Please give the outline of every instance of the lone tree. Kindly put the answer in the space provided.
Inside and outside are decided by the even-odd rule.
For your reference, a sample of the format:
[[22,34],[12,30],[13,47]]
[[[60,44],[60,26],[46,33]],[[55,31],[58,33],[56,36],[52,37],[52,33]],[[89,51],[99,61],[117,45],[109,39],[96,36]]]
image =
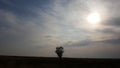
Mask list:
[[55,51],[61,61],[62,57],[62,56],[64,52],[64,49],[61,45],[60,47],[56,47],[56,51]]

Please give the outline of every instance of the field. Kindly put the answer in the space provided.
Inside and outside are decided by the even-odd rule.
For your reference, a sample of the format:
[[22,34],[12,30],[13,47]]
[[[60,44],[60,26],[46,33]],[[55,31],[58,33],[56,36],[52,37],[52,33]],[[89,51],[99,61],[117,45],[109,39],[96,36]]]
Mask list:
[[57,59],[59,58],[53,57],[32,57],[16,56],[0,56],[0,68],[120,68],[120,59],[112,59],[98,58],[100,59],[96,58],[64,58],[61,60]]

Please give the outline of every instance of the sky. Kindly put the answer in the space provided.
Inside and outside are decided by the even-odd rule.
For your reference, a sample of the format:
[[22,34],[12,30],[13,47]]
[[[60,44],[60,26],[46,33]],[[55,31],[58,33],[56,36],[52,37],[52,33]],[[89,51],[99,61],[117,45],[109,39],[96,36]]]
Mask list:
[[82,58],[120,58],[120,13],[119,15],[120,9],[120,0],[0,0],[0,55],[24,56],[28,56],[47,57],[58,57],[55,53],[55,51],[56,47],[60,46],[64,47],[64,52],[63,57]]

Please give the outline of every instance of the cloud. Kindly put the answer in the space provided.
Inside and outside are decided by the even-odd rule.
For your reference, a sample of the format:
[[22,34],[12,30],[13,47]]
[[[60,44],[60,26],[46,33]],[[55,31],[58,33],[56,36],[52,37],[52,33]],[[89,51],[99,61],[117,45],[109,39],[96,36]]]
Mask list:
[[120,25],[120,17],[116,17],[118,18],[112,18],[108,20],[104,23],[105,25],[110,26],[119,27]]
[[120,41],[120,38],[112,38],[108,39],[99,41],[93,41],[89,39],[80,41],[69,41],[63,46],[68,47],[72,47],[70,46],[75,47],[83,47],[90,46],[92,44],[96,43],[100,43],[107,44],[115,46],[115,45],[119,46],[120,44],[119,39]]
[[[27,48],[26,46],[30,47],[31,45],[35,45],[33,40],[32,42],[31,40],[33,35],[31,35],[35,33],[33,32],[38,33],[39,30],[37,24],[30,22],[26,20],[25,22],[25,20],[21,20],[18,16],[15,16],[17,15],[13,13],[8,11],[2,10],[0,10],[0,19],[1,17],[0,22],[0,34],[1,32],[0,37],[0,42],[1,48],[7,51],[7,50],[12,49],[18,49],[16,48],[23,49],[21,48],[25,49]],[[15,51],[20,51],[18,50],[17,50]],[[38,45],[37,43],[36,45]]]
[[73,40],[69,41],[65,44],[63,45],[66,47],[83,47],[81,46],[85,47],[83,46],[88,46],[93,43],[95,42],[93,41],[88,39],[86,40],[80,40],[82,41],[76,40],[77,41]]
[[111,39],[98,41],[94,41],[88,40],[86,42],[86,40],[74,42],[68,42],[68,44],[69,45],[65,46],[65,52],[64,56],[70,57],[68,56],[72,57],[76,57],[77,58],[82,57],[86,58],[84,57],[89,58],[119,58],[120,56],[119,54],[120,48],[119,44],[120,45],[119,41],[120,39],[119,38],[115,39]]
[[120,38],[115,38],[117,39],[112,39],[101,41],[104,43],[106,43],[114,45],[120,45],[120,41],[119,43],[120,39]]
[[68,56],[73,57],[80,58],[78,57],[91,58],[119,58],[120,56],[119,54],[120,48],[119,44],[118,46],[114,46],[117,44],[114,45],[102,42],[95,42],[88,45],[89,46],[84,46],[80,47],[72,45],[74,46],[72,47],[67,47],[65,48],[65,52],[64,56],[70,57]]
[[[115,45],[119,45],[119,40],[118,42],[117,36],[118,38],[120,33],[119,30],[119,13],[115,18],[113,17],[114,13],[109,15],[105,14],[107,11],[110,3],[106,2],[109,4],[104,3],[100,8],[100,6],[102,2],[97,1],[73,0],[52,0],[54,1],[48,0],[50,1],[44,0],[32,1],[32,0],[25,2],[27,1],[19,1],[20,2],[15,1],[16,4],[11,5],[13,1],[7,0],[3,3],[11,6],[11,8],[9,7],[4,8],[0,8],[0,42],[0,50],[1,54],[23,55],[46,56],[55,56],[54,51],[56,46],[64,46],[65,48],[65,56],[74,57],[101,57],[105,57],[103,56],[110,57],[116,57],[118,56],[113,56],[114,54],[117,55],[119,50],[118,46],[113,46]],[[105,23],[100,23],[100,27],[95,27],[95,29],[92,29],[92,26],[88,24],[85,20],[86,16],[92,11],[90,10],[97,10],[105,15]],[[24,2],[23,6],[22,4]],[[98,4],[97,5],[97,6],[94,5]],[[112,53],[112,54],[109,53],[113,52]]]
[[[45,19],[44,20],[40,19],[39,13],[37,14],[39,15],[34,18],[32,17],[28,17],[26,16],[27,18],[24,17],[24,19],[19,16],[16,14],[12,12],[1,9],[0,12],[0,18],[1,16],[0,23],[1,21],[0,30],[0,41],[1,49],[0,47],[1,53],[1,54],[20,55],[33,55],[31,54],[35,52],[38,51],[37,53],[40,51],[43,54],[41,55],[45,55],[43,53],[46,49],[46,47],[50,48],[51,46],[54,47],[61,45],[64,43],[64,40],[62,41],[56,37],[56,35],[54,31],[57,31],[58,29],[55,24],[54,28],[51,28],[51,26],[53,26],[55,22],[54,21],[53,17],[48,14],[46,14],[41,11],[40,15],[41,14],[43,13],[43,16],[41,16]],[[51,36],[47,35],[49,34],[53,36]],[[50,20],[52,21],[48,21],[48,19]],[[38,55],[38,54],[34,53],[37,55]],[[57,34],[59,37],[58,33]],[[30,53],[31,51],[32,53]],[[46,54],[47,56],[47,53]]]

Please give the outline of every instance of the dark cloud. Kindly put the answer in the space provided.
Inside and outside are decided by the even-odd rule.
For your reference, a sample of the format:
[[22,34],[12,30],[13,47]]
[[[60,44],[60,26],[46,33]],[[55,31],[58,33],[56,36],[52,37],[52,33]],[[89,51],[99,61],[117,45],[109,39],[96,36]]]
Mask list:
[[120,26],[120,17],[116,17],[118,18],[111,18],[103,23],[106,25],[118,27]]
[[47,35],[43,37],[47,38],[51,38],[53,36],[49,35]]
[[120,38],[116,38],[118,39],[110,39],[102,41],[101,42],[114,45],[120,45]]
[[37,15],[38,14],[34,13],[34,9],[37,8],[44,10],[43,11],[49,8],[48,7],[48,6],[51,1],[52,0],[35,0],[37,1],[29,0],[30,1],[26,0],[22,0],[18,1],[14,0],[0,0],[0,9],[2,9],[13,12],[14,13],[19,16],[24,17],[37,16]]
[[104,29],[99,29],[95,31],[99,32],[109,34],[111,33],[113,33],[111,34],[116,33],[112,28],[108,28]]
[[67,41],[69,42],[64,45],[66,46],[87,46],[95,42],[87,39],[85,40],[79,41],[73,42],[75,41]]
[[75,42],[70,41],[66,44],[64,45],[67,46],[88,46],[92,44],[96,44],[94,43],[98,44],[99,43],[108,44],[112,45],[110,44],[115,45],[120,45],[120,38],[116,38],[118,39],[111,39],[100,41],[93,41],[86,39],[88,40],[86,40]]

